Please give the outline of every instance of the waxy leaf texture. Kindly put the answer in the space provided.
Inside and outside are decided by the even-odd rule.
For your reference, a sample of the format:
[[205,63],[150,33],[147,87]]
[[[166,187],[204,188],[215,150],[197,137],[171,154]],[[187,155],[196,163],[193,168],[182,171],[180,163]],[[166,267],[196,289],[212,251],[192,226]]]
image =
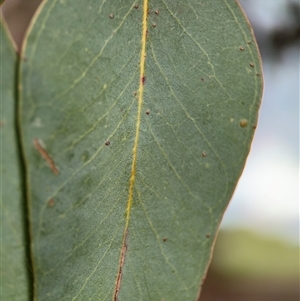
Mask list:
[[35,300],[98,300],[129,301],[142,300],[169,301],[196,300],[210,259],[214,240],[219,224],[243,169],[257,122],[257,116],[262,90],[262,74],[259,55],[251,28],[236,1],[228,0],[140,0],[136,1],[106,0],[92,1],[72,0],[49,0],[44,2],[29,32],[24,48],[20,74],[21,84],[21,119],[24,154],[26,159],[29,209],[30,213]]

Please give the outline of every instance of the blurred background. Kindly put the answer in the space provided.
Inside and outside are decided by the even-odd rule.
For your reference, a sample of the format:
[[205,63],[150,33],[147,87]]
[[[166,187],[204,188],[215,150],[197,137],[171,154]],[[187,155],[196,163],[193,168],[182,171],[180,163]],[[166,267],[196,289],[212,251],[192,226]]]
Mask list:
[[[216,244],[213,259],[203,289],[200,301],[299,301],[299,137],[300,33],[300,0],[239,0],[253,27],[262,56],[265,86],[264,95],[259,116],[259,122],[245,169],[221,225],[221,229]],[[2,7],[2,11],[18,49],[21,47],[23,36],[40,0],[6,0]]]

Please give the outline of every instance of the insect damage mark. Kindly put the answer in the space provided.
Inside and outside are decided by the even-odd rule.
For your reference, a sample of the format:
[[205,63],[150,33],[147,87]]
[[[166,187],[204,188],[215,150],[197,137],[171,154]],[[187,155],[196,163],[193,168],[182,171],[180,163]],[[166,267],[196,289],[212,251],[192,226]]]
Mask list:
[[38,139],[35,138],[33,141],[33,143],[38,152],[40,153],[42,157],[46,160],[54,174],[58,175],[59,173],[58,169],[55,164],[51,157],[50,156],[46,151],[41,145]]

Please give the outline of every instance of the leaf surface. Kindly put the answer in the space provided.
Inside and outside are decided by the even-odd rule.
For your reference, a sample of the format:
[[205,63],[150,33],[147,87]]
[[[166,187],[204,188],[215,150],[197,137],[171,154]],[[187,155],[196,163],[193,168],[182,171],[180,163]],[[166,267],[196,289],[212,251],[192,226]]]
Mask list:
[[177,1],[172,0],[126,1],[117,0],[103,1],[55,0],[45,2],[28,35],[21,68],[22,86],[22,128],[27,167],[29,198],[31,213],[36,300],[159,300],[196,300],[211,254],[214,238],[223,213],[231,197],[246,160],[257,121],[257,115],[262,89],[260,59],[251,29],[237,3],[229,0]]
[[1,167],[1,189],[0,211],[1,231],[0,236],[1,246],[0,250],[1,264],[1,282],[0,299],[5,300],[24,301],[29,300],[29,280],[27,269],[28,267],[26,255],[26,229],[23,184],[23,171],[22,171],[17,133],[16,118],[17,108],[15,88],[15,84],[16,56],[12,44],[2,20],[0,18],[0,68],[1,72],[0,87],[0,110],[1,114],[0,121],[0,137],[1,145],[0,149]]

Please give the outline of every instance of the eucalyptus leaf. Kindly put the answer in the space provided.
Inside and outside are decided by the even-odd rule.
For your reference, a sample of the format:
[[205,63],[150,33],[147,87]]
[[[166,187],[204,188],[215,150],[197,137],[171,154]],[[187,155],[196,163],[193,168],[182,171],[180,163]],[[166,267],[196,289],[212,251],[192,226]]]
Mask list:
[[28,259],[26,251],[27,240],[26,233],[25,211],[26,213],[23,185],[23,177],[16,123],[17,105],[16,100],[15,85],[16,75],[15,73],[17,60],[13,46],[3,22],[0,18],[0,72],[1,76],[0,83],[0,110],[1,114],[0,121],[0,138],[1,144],[0,148],[1,168],[0,218],[1,226],[0,239],[1,243],[0,252],[1,262],[0,260],[1,280],[0,299],[5,300],[24,301],[29,300],[30,292],[30,280],[28,270]]
[[23,52],[24,60],[21,65],[21,91],[22,137],[27,169],[28,199],[30,209],[33,267],[35,282],[35,300],[112,300],[126,301],[144,300],[169,301],[196,300],[212,253],[212,248],[219,224],[243,169],[257,122],[257,116],[262,90],[262,74],[259,54],[251,28],[236,1],[230,0],[148,0],[132,2],[117,0],[104,1],[54,0],[45,2],[29,32]]

